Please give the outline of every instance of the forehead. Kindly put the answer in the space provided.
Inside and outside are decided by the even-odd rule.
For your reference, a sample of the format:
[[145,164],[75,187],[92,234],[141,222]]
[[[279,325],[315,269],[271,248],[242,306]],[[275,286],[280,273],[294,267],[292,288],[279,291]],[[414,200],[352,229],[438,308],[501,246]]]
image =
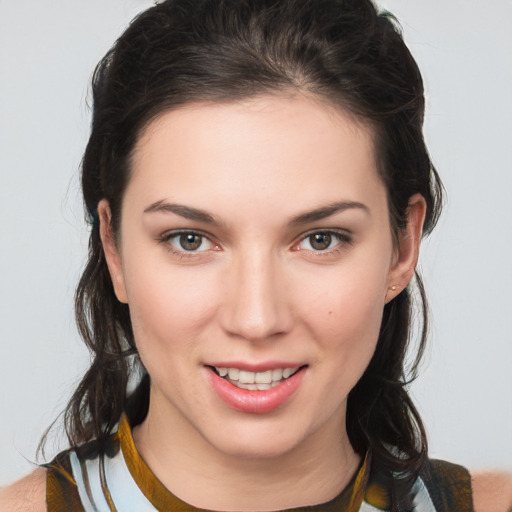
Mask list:
[[384,189],[376,169],[372,129],[340,109],[312,99],[297,95],[293,97],[264,96],[236,102],[191,104],[163,114],[148,125],[136,145],[133,156],[132,174],[127,191],[128,196],[136,189],[138,199],[149,204],[158,200],[201,202],[200,207],[208,209],[209,203],[219,206],[223,202],[247,208],[259,205],[276,209],[276,201],[280,205],[314,207],[319,203],[347,200],[361,200],[364,196],[383,193]]

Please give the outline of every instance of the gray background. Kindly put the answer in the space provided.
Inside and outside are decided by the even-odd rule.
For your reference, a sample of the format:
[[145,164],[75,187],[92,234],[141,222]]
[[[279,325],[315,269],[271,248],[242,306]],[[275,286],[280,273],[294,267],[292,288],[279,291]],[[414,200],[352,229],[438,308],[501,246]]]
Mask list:
[[[423,247],[422,262],[435,323],[421,377],[411,386],[429,433],[431,454],[476,468],[497,467],[512,469],[512,62],[512,4],[511,0],[384,0],[379,4],[388,8],[401,20],[407,40],[425,75],[428,103],[426,136],[432,155],[448,190],[448,203],[438,229]],[[88,132],[88,83],[93,67],[134,14],[153,3],[147,0],[0,0],[0,485],[32,469],[38,440],[45,427],[63,408],[88,360],[73,323],[72,295],[86,251],[87,236],[79,196],[77,173]],[[49,455],[64,441],[58,438],[49,447]]]

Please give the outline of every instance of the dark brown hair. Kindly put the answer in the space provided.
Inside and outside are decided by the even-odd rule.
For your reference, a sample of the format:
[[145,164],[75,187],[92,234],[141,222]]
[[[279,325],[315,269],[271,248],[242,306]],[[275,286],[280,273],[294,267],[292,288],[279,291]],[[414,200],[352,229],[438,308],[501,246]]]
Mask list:
[[[379,13],[370,0],[165,0],[139,15],[97,66],[93,79],[93,111],[92,130],[83,160],[82,181],[85,204],[92,224],[88,262],[76,292],[76,313],[79,329],[92,354],[92,363],[71,400],[65,414],[67,435],[72,446],[94,438],[101,446],[127,408],[136,424],[146,415],[149,397],[149,376],[145,375],[134,394],[126,391],[138,363],[128,306],[119,302],[114,293],[101,244],[97,216],[97,203],[105,197],[110,203],[114,233],[118,230],[123,193],[130,178],[132,150],[142,131],[157,115],[195,101],[228,101],[281,91],[306,93],[338,106],[373,126],[378,168],[387,189],[391,224],[395,236],[405,227],[409,197],[419,192],[428,203],[424,231],[427,235],[435,224],[441,208],[442,185],[431,162],[423,138],[424,95],[421,75],[401,36],[397,23],[389,13]],[[362,454],[371,449],[376,464],[387,474],[402,473],[393,495],[394,507],[410,507],[410,486],[426,459],[427,447],[423,424],[407,392],[408,379],[414,376],[425,345],[427,326],[427,307],[420,277],[416,281],[423,324],[410,374],[405,371],[405,358],[410,336],[412,308],[411,288],[406,289],[386,305],[376,351],[362,378],[348,396],[347,430],[355,451]]]

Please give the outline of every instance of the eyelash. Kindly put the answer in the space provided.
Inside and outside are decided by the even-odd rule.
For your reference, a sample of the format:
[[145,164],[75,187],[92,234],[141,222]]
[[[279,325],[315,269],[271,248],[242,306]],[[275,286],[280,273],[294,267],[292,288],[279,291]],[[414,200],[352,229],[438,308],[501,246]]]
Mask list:
[[[340,246],[348,246],[353,243],[353,239],[350,233],[346,231],[330,229],[332,230],[315,230],[302,235],[298,242],[294,243],[292,247],[294,251],[301,251],[305,250],[316,256],[326,256],[340,253]],[[211,241],[209,235],[200,231],[185,230],[166,233],[159,237],[158,241],[164,244],[171,253],[182,258],[191,258],[196,257],[201,253],[206,251],[186,250],[185,248],[177,249],[172,245],[171,241],[180,237],[190,235],[198,237],[201,239],[199,247],[206,241],[213,246],[213,250],[219,250],[218,245]],[[315,235],[330,236],[329,245],[334,241],[338,242],[333,247],[319,250],[301,248],[300,245]]]

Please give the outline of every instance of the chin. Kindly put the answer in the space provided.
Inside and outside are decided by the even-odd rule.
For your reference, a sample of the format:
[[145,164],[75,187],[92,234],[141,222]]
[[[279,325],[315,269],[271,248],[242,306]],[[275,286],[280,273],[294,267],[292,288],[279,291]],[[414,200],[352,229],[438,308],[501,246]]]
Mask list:
[[224,454],[231,457],[250,459],[263,459],[276,458],[287,454],[300,446],[304,440],[304,435],[298,431],[293,432],[286,426],[276,426],[273,428],[255,428],[254,425],[223,430],[222,435],[205,436],[206,441],[215,449]]
[[295,443],[288,443],[272,442],[267,440],[267,443],[261,441],[255,442],[254,441],[234,444],[232,442],[225,445],[223,443],[216,446],[217,449],[227,456],[242,459],[261,459],[259,460],[278,458],[283,456],[292,451],[298,445]]

